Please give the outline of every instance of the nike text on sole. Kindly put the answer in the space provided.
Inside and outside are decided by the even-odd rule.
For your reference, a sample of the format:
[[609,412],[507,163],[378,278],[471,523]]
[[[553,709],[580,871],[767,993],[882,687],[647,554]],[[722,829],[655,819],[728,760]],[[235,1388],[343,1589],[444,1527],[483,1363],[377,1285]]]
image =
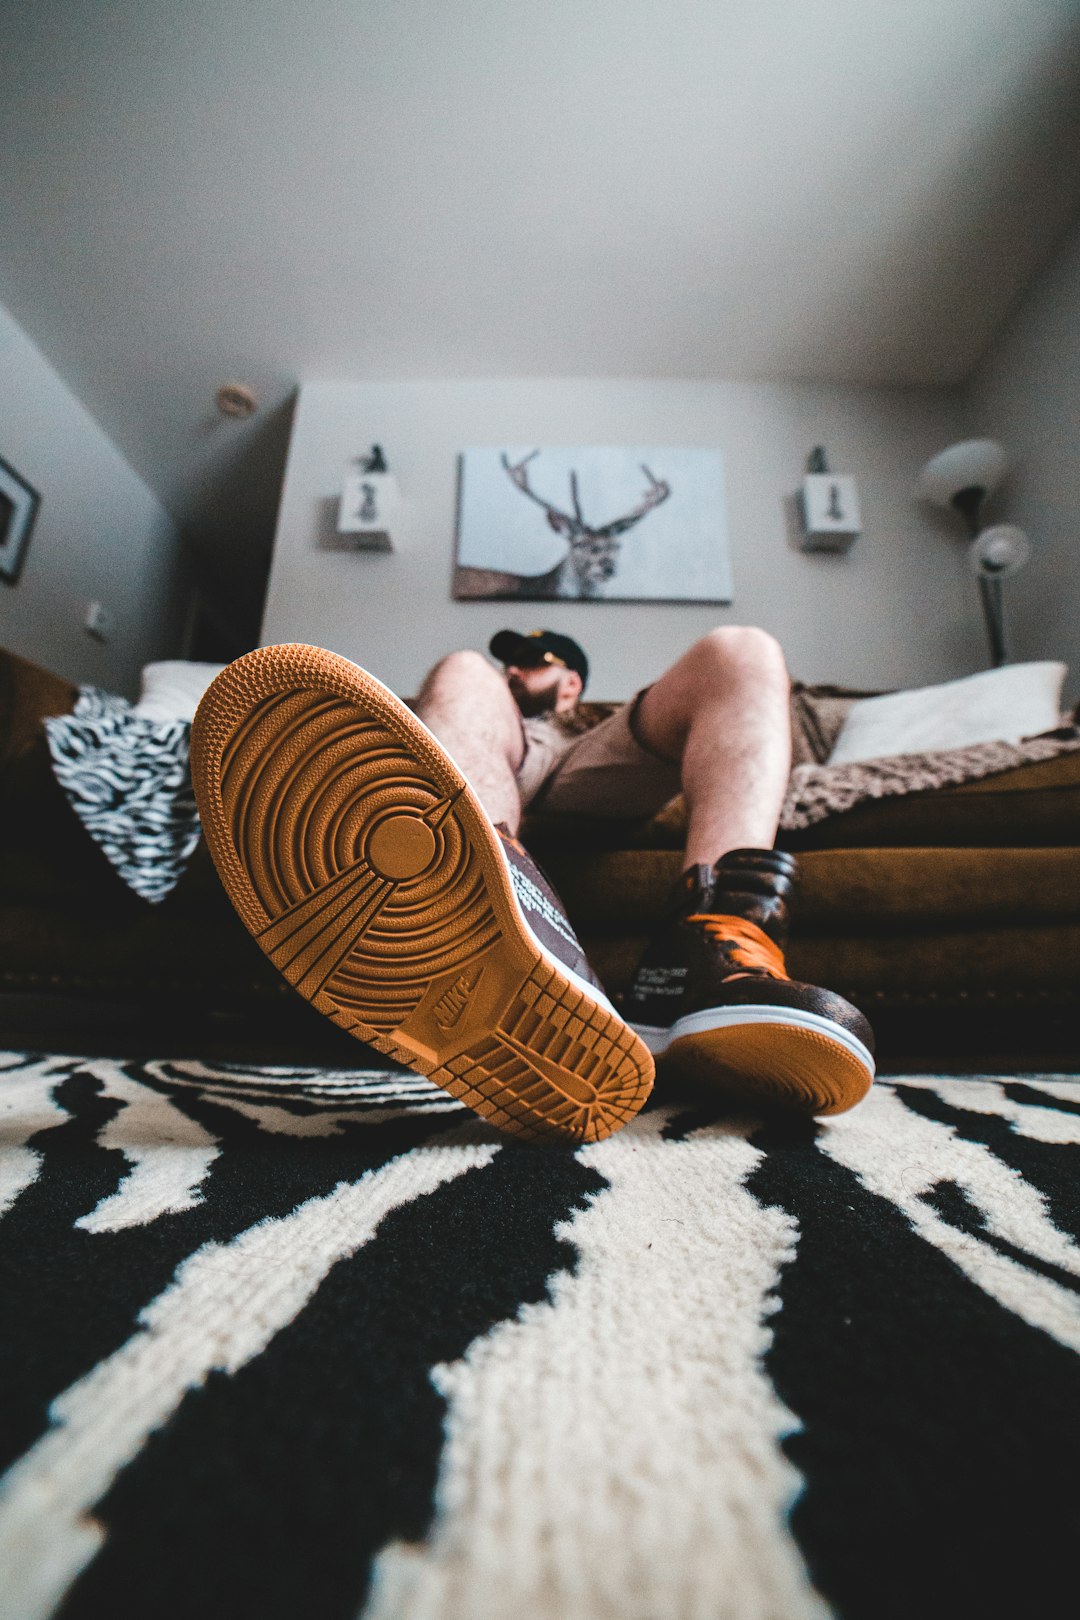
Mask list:
[[306,999],[341,1028],[428,1077],[496,1126],[530,1140],[599,1141],[635,1115],[651,1089],[653,1066],[648,1050],[602,997],[541,949],[523,918],[497,836],[462,776],[423,724],[383,685],[344,658],[306,645],[257,649],[223,670],[203,699],[192,731],[192,773],[206,840],[234,908],[269,958]]
[[800,1009],[748,1004],[707,1009],[682,1017],[668,1029],[638,1025],[632,1026],[656,1056],[661,1056],[687,1077],[708,1084],[737,1099],[793,1109],[811,1115],[833,1115],[853,1107],[866,1095],[874,1079],[875,1063],[871,1052],[855,1035],[834,1020]]

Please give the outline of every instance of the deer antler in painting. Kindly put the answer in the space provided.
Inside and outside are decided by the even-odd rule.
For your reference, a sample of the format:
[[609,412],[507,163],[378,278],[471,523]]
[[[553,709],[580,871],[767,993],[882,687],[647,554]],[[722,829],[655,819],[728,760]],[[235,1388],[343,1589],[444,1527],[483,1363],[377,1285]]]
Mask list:
[[[613,576],[618,565],[618,539],[671,494],[670,484],[656,478],[643,463],[641,469],[650,483],[639,505],[605,525],[593,527],[586,523],[581,509],[576,471],[570,472],[570,489],[573,512],[566,512],[556,507],[534,491],[529,484],[529,465],[541,452],[535,449],[518,462],[512,463],[504,451],[501,455],[501,462],[510,479],[521,492],[544,509],[549,526],[569,541],[569,551],[560,572],[558,595],[591,597],[598,594],[599,587]],[[567,580],[565,564],[569,564],[573,578]]]

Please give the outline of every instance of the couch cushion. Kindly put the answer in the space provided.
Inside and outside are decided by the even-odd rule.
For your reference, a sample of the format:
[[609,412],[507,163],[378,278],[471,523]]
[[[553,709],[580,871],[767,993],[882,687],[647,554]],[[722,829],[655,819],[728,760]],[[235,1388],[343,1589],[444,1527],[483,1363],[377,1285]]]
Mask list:
[[[962,1002],[978,998],[985,1004],[1025,1000],[1036,1010],[1041,1003],[1080,1004],[1080,924],[1034,924],[1012,927],[934,928],[920,932],[868,935],[803,935],[794,940],[787,957],[791,971],[808,982],[828,985],[865,1007]],[[1038,1027],[1031,1027],[1031,1045],[1038,1045]]]
[[75,685],[24,659],[0,648],[0,773],[37,743],[40,737],[42,717],[66,713],[72,709],[79,690]]
[[243,927],[220,888],[197,913],[174,910],[171,897],[156,907],[136,899],[131,910],[7,903],[0,907],[0,991],[140,998],[162,995],[228,1004],[231,998],[251,993],[288,997],[293,993]]
[[[958,786],[873,801],[800,830],[782,832],[777,843],[793,851],[834,848],[904,846],[971,846],[1072,845],[1080,827],[1080,750],[1048,760],[1038,761]],[[646,821],[611,822],[594,819],[535,815],[527,817],[523,837],[543,860],[564,847],[586,850],[620,849],[682,849],[686,832],[685,805],[681,797],[671,801],[658,815]]]
[[[877,1007],[905,1010],[975,1006],[987,1009],[1023,1006],[1032,1010],[1026,1045],[1038,1048],[1040,1014],[1065,1007],[1080,1008],[1080,923],[948,930],[939,926],[921,932],[868,935],[798,934],[787,952],[787,964],[794,977],[833,989],[848,997],[872,1017]],[[591,934],[583,930],[582,943],[610,995],[618,996],[628,987],[646,942],[647,934]]]
[[[1080,924],[1080,847],[955,848],[861,848],[809,851],[799,858],[800,883],[794,922],[798,933],[912,931],[935,925],[959,928],[1063,921]],[[659,913],[683,863],[679,852],[664,850],[625,850],[551,855],[544,865],[565,900],[576,927],[589,932],[646,928]]]

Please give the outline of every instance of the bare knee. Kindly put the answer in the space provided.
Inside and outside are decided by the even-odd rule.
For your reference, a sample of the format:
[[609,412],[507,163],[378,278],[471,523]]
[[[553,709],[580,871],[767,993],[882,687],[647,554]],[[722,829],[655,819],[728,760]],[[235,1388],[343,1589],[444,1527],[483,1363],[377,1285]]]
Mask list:
[[447,655],[436,664],[424,679],[421,696],[430,697],[436,694],[443,696],[464,695],[485,697],[488,701],[513,703],[504,679],[481,653],[470,649],[461,649]]
[[783,654],[778,642],[768,632],[752,627],[724,626],[713,630],[692,645],[682,657],[648,689],[636,714],[636,726],[641,742],[669,758],[679,758],[691,725],[703,710],[735,705],[739,711],[760,714],[763,705],[770,715],[786,713],[789,679]]
[[433,668],[424,681],[415,706],[417,713],[455,756],[466,754],[471,742],[506,759],[516,770],[522,757],[524,742],[520,714],[503,676],[479,653],[473,650],[461,650],[447,655]]
[[459,649],[443,657],[430,671],[428,679],[436,678],[448,680],[465,680],[469,681],[499,679],[497,672],[484,655],[473,649]]
[[753,624],[721,624],[697,641],[691,651],[720,664],[737,664],[766,674],[782,670],[787,675],[787,662],[784,657],[784,649],[773,635]]
[[789,680],[784,652],[774,636],[754,625],[724,624],[711,631],[692,646],[681,663],[695,688],[753,684],[761,687],[787,687]]

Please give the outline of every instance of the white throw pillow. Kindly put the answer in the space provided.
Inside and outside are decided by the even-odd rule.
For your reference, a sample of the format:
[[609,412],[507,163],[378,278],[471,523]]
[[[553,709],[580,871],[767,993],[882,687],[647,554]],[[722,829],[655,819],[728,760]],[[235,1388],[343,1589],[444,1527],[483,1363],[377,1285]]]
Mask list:
[[155,721],[192,720],[203,693],[224,666],[220,664],[181,660],[170,660],[147,664],[142,671],[140,698],[134,709],[135,714]]
[[954,681],[857,701],[848,713],[827,764],[834,766],[887,756],[959,748],[990,741],[1016,741],[1054,728],[1059,722],[1061,691],[1068,668],[1064,663],[1047,661],[1008,665]]

